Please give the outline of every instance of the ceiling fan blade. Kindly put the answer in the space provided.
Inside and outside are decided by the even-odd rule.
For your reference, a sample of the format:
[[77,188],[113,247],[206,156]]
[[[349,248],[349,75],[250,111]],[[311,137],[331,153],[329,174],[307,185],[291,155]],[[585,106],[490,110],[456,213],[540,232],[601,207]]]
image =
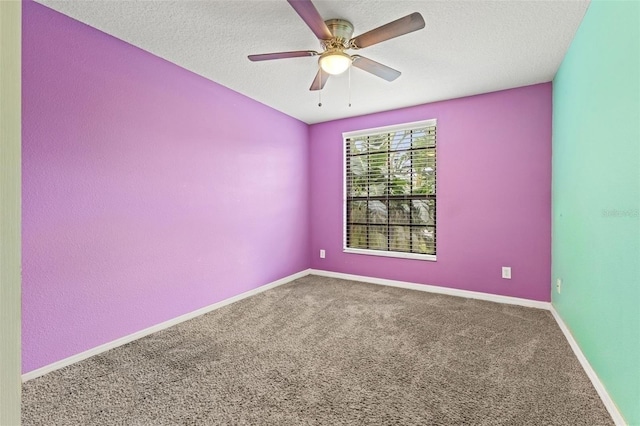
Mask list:
[[332,35],[324,21],[313,4],[310,0],[287,0],[288,2],[317,37],[319,39],[324,40],[328,40],[332,38]]
[[425,27],[425,23],[421,13],[415,12],[411,14],[360,35],[351,40],[351,45],[357,48],[363,48],[403,35],[419,30]]
[[352,65],[363,70],[375,75],[388,81],[392,81],[398,78],[401,74],[401,72],[382,64],[359,55],[352,55]]
[[249,60],[254,61],[259,61],[279,59],[292,58],[299,57],[316,56],[320,53],[313,51],[292,51],[288,52],[282,52],[262,54],[250,55],[248,57]]
[[328,79],[330,75],[328,73],[321,69],[319,69],[313,82],[309,90],[313,91],[322,90]]

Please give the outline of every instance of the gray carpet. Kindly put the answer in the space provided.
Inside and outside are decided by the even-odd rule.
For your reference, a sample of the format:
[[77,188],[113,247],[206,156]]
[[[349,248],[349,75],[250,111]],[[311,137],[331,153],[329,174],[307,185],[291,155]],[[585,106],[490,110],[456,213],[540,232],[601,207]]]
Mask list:
[[550,313],[546,311],[314,276],[309,276],[260,294],[23,384],[23,425],[348,425],[480,424],[485,425],[612,425],[611,419]]

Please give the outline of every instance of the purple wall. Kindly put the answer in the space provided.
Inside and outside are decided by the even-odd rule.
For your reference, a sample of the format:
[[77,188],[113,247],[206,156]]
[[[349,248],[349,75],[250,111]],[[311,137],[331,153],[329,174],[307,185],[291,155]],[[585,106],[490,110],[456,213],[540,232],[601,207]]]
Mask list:
[[[551,83],[520,88],[314,125],[310,128],[310,182],[311,268],[546,301],[550,301],[551,165]],[[437,262],[348,254],[342,252],[343,230],[343,151],[342,132],[371,128],[433,118],[438,119],[438,199],[437,212],[438,234]],[[501,279],[501,266],[511,266],[513,279]],[[319,249],[326,249],[326,259],[319,259]]]
[[[550,83],[309,126],[214,83],[36,3],[23,2],[23,372],[27,372],[307,268],[364,275],[548,301],[550,292],[551,87]],[[438,262],[430,262],[342,253],[342,132],[420,120],[438,118]],[[513,280],[500,279],[500,266],[512,266]],[[319,259],[318,250],[327,249],[327,259]]]
[[23,15],[23,371],[26,372],[308,268],[308,138],[309,126],[161,59],[35,3],[24,2]]

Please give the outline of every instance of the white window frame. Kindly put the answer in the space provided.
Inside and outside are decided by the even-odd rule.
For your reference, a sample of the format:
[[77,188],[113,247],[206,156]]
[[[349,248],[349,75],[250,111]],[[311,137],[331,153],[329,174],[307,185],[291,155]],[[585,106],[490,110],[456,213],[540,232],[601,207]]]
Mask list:
[[[343,198],[342,202],[343,208],[343,253],[377,256],[432,261],[437,261],[437,255],[377,250],[353,248],[347,247],[347,148],[346,150],[347,139],[351,138],[367,136],[383,133],[390,133],[402,130],[421,127],[437,126],[437,119],[425,120],[400,124],[347,132],[342,132],[343,142],[342,146],[343,158],[342,162],[343,168]],[[437,230],[437,220],[436,223],[436,240],[438,235]],[[436,135],[436,153],[438,144]],[[437,205],[437,189],[436,191],[436,207]],[[438,186],[436,176],[436,187]]]

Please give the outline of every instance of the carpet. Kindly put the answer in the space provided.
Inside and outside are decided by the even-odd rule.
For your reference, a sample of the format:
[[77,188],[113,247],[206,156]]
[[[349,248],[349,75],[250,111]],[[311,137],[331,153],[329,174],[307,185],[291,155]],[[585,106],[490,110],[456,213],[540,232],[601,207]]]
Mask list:
[[487,425],[611,425],[612,420],[549,311],[316,276],[307,276],[106,352],[23,384],[23,425],[443,425],[464,424]]

